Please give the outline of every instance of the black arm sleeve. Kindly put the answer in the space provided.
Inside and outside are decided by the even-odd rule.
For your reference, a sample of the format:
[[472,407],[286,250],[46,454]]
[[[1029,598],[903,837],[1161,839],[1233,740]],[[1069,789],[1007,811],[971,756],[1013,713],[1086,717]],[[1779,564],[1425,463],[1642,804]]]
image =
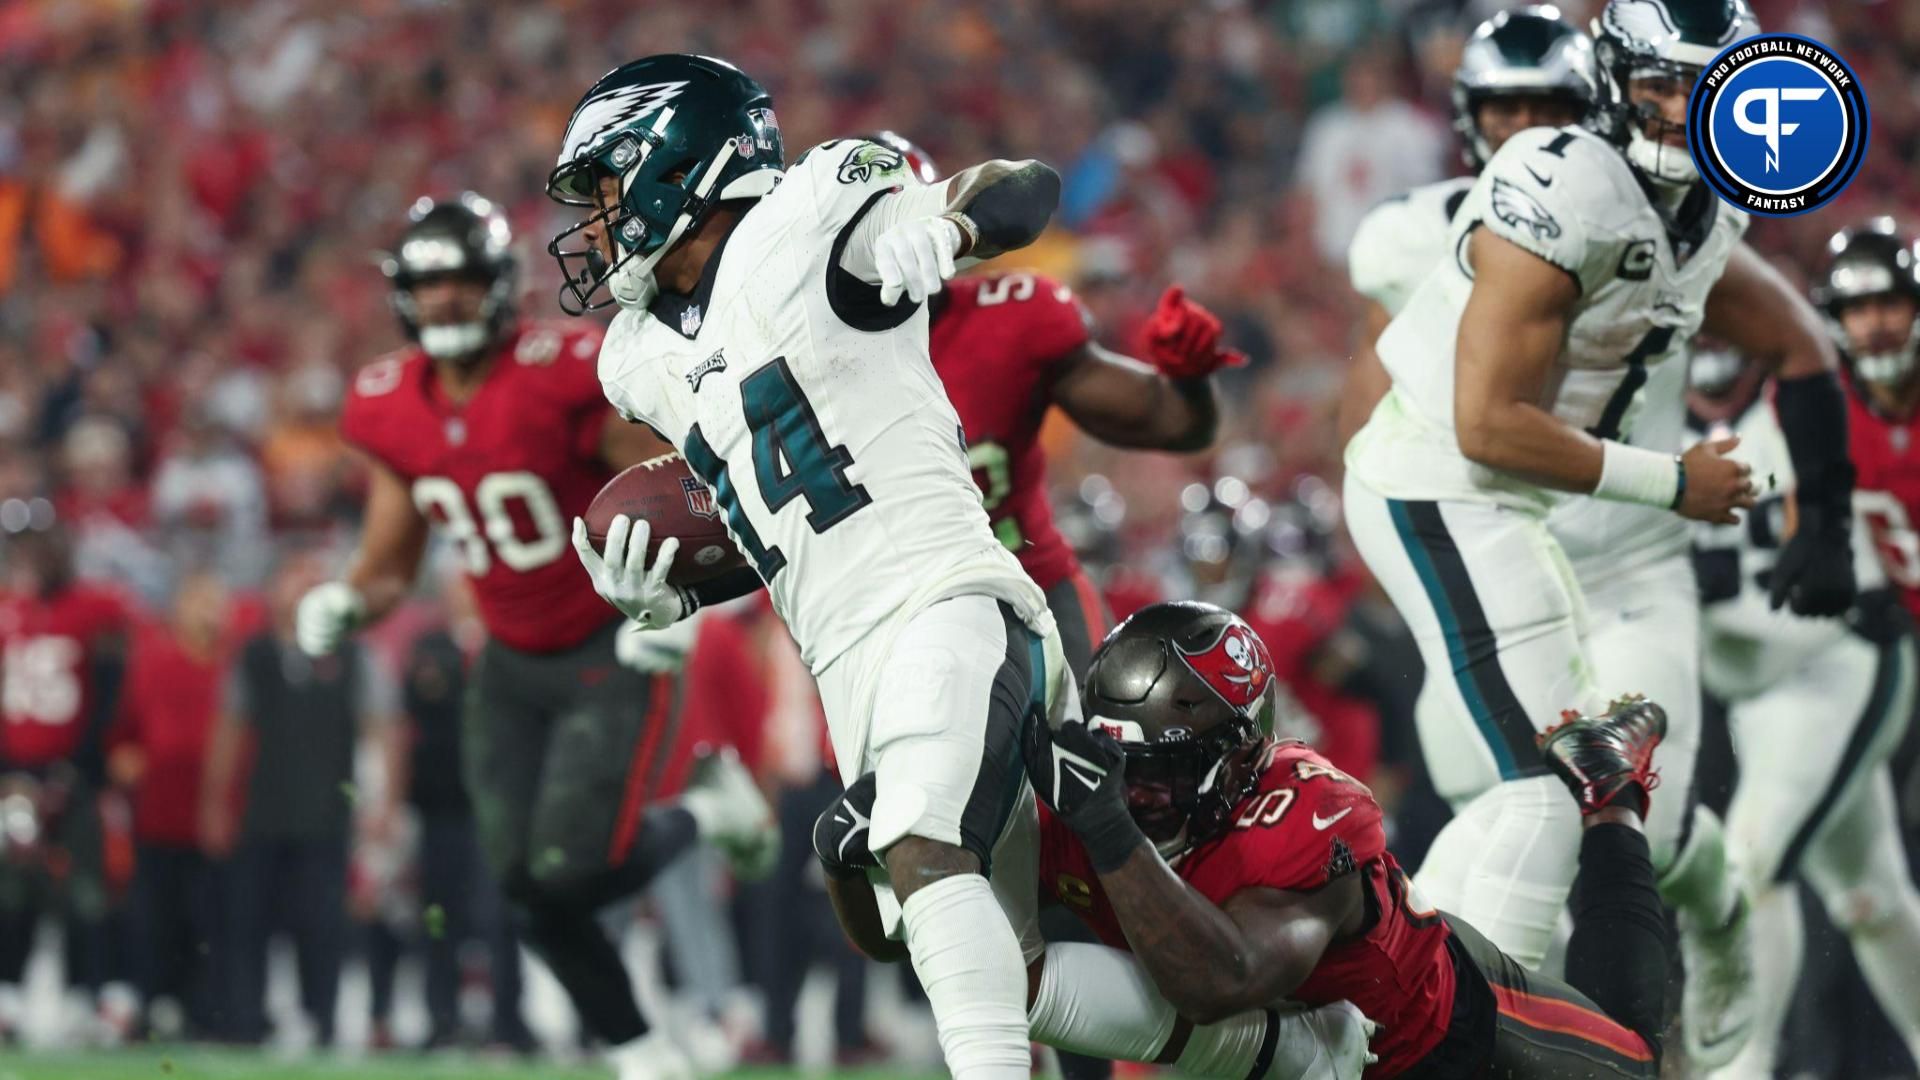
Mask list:
[[1825,372],[1815,375],[1778,380],[1775,407],[1797,477],[1797,497],[1803,507],[1813,504],[1827,511],[1826,524],[1846,529],[1851,519],[1850,508],[1856,473],[1849,456],[1847,408],[1843,391],[1835,375]]
[[683,618],[702,607],[722,603],[745,596],[764,588],[765,584],[754,569],[748,565],[691,586],[680,587],[678,591],[683,604]]
[[1002,176],[975,193],[965,205],[957,208],[967,216],[978,229],[978,240],[968,254],[983,259],[1024,247],[1036,239],[1045,228],[1058,204],[1061,190],[1060,176],[1050,167],[1036,160]]

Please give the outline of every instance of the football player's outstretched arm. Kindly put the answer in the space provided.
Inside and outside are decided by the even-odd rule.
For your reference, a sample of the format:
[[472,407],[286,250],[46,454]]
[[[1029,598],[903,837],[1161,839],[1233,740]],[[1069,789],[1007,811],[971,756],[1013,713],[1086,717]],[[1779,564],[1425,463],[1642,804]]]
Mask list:
[[1141,360],[1108,350],[1089,340],[1058,364],[1050,397],[1081,428],[1106,444],[1124,448],[1190,452],[1204,449],[1213,443],[1218,428],[1218,411],[1212,384],[1206,376],[1175,378]]
[[[1773,370],[1780,380],[1833,375],[1838,367],[1837,352],[1814,308],[1776,269],[1744,242],[1736,246],[1706,301],[1702,331],[1720,339],[1745,356]],[[1843,409],[1838,418],[1843,432],[1845,416]]]
[[1793,461],[1796,478],[1797,527],[1783,549],[1772,576],[1770,603],[1777,608],[1788,602],[1801,615],[1837,615],[1847,611],[1856,593],[1850,538],[1855,471],[1850,460],[1846,398],[1837,378],[1837,353],[1813,308],[1775,269],[1744,243],[1737,246],[1706,302],[1703,329],[1776,372],[1775,409]]
[[963,171],[937,184],[901,187],[877,201],[855,227],[840,257],[840,267],[860,280],[880,285],[879,302],[890,307],[904,297],[915,304],[938,292],[943,282],[953,276],[963,259],[981,261],[1029,245],[1044,230],[1059,201],[1060,179],[1053,169],[1041,162],[992,160]]
[[1309,977],[1325,950],[1363,910],[1358,875],[1348,874],[1311,893],[1265,888],[1248,888],[1232,896],[1223,907],[1214,905],[1175,874],[1151,847],[1143,844],[1117,869],[1101,872],[1100,879],[1129,943],[1163,995],[1184,1016],[1204,1025],[1252,1008],[1264,1007],[1287,996]]
[[1374,347],[1392,317],[1379,302],[1370,299],[1365,301],[1362,330],[1346,374],[1338,407],[1337,425],[1339,445],[1343,448],[1367,421],[1380,400],[1392,386],[1391,379]]
[[370,464],[369,490],[361,540],[344,582],[358,593],[362,601],[361,624],[377,621],[393,610],[411,589],[417,575],[430,530],[429,522],[412,500],[406,482],[394,471],[376,462]]

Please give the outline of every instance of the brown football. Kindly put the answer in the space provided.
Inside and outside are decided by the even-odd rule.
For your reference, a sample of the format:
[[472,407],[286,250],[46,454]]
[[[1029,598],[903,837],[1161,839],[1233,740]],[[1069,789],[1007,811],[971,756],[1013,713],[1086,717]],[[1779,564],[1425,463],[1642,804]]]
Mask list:
[[669,573],[669,582],[682,586],[696,584],[747,564],[726,533],[722,512],[710,489],[693,474],[679,454],[668,454],[628,467],[608,481],[592,500],[584,517],[594,549],[603,551],[606,532],[613,519],[622,514],[648,522],[651,528],[647,558],[650,566],[663,539],[677,537],[681,544]]

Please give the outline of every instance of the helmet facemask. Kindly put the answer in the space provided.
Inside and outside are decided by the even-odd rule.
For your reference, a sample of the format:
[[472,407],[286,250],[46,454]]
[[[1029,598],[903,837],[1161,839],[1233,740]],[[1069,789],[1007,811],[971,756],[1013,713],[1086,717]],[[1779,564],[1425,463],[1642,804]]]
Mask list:
[[[1920,243],[1903,234],[1892,217],[1879,217],[1841,231],[1829,240],[1829,264],[1812,291],[1812,300],[1826,313],[1832,335],[1857,380],[1888,392],[1904,390],[1920,366]],[[1904,330],[1898,327],[1875,333],[1867,348],[1855,341],[1845,324],[1848,311],[1869,302],[1885,306],[1904,297],[1909,313]]]
[[1572,123],[1584,119],[1595,101],[1598,82],[1590,39],[1564,21],[1552,7],[1531,7],[1497,14],[1479,26],[1466,44],[1452,84],[1453,126],[1461,141],[1461,153],[1469,168],[1479,171],[1497,150],[1480,125],[1480,109],[1486,102],[1502,98],[1533,97],[1563,101],[1572,111]]
[[1686,123],[1668,120],[1654,101],[1635,101],[1631,89],[1635,81],[1678,82],[1660,89],[1685,101],[1704,68],[1726,47],[1760,31],[1744,0],[1610,0],[1591,26],[1601,77],[1601,97],[1594,114],[1594,128],[1621,149],[1629,162],[1647,181],[1671,190],[1684,190],[1700,180],[1686,140]]
[[1196,601],[1149,605],[1111,632],[1090,662],[1084,697],[1089,726],[1116,739],[1125,755],[1125,779],[1130,815],[1163,856],[1171,857],[1216,838],[1230,826],[1233,813],[1257,788],[1259,777],[1258,761],[1272,731],[1277,685],[1267,648],[1244,622],[1223,609]]
[[771,192],[784,173],[783,149],[777,120],[766,91],[732,65],[712,58],[685,54],[660,54],[624,64],[594,83],[575,107],[556,166],[549,175],[547,193],[556,202],[590,211],[583,219],[553,238],[547,249],[562,268],[561,307],[572,315],[618,303],[627,309],[647,306],[657,292],[653,274],[660,261],[696,231],[721,201],[757,199]]
[[[511,251],[511,233],[505,219],[489,201],[468,192],[455,201],[440,204],[423,197],[410,212],[414,223],[394,251],[383,258],[381,268],[393,287],[388,300],[407,333],[431,359],[469,367],[486,355],[487,348],[504,334],[515,313],[518,285],[517,262]],[[415,292],[423,286],[449,278],[486,286],[473,317],[454,322],[427,323]]]
[[[627,307],[645,307],[657,292],[652,269],[711,208],[710,195],[741,139],[731,137],[711,161],[681,160],[662,170],[642,170],[659,144],[659,136],[643,131],[622,136],[596,154],[586,155],[555,169],[549,181],[548,196],[563,204],[593,209],[592,213],[551,240],[548,250],[560,264],[565,278],[559,301],[571,315],[617,303]],[[606,200],[601,182],[604,177],[618,178],[618,200]],[[589,229],[615,253],[613,259],[584,233]],[[577,237],[577,247],[565,246]],[[598,296],[604,286],[608,296]]]

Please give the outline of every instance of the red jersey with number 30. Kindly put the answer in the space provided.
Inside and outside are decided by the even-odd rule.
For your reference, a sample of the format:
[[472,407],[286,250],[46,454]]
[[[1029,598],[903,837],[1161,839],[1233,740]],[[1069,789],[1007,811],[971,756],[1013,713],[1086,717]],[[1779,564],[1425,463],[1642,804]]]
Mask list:
[[[1257,791],[1241,804],[1228,832],[1173,861],[1178,875],[1215,905],[1250,887],[1308,893],[1347,873],[1360,873],[1371,924],[1362,936],[1330,945],[1309,977],[1289,998],[1315,1007],[1347,999],[1384,1027],[1370,1047],[1380,1060],[1364,1072],[1367,1077],[1391,1077],[1407,1070],[1438,1045],[1447,1033],[1455,991],[1455,973],[1446,945],[1451,932],[1441,918],[1416,898],[1404,872],[1386,849],[1381,810],[1368,789],[1300,742],[1273,742],[1262,759]],[[1110,946],[1128,948],[1116,915],[1076,835],[1042,807],[1041,888],[1079,916]]]
[[1898,588],[1909,611],[1920,618],[1920,536],[1914,528],[1920,521],[1920,412],[1904,421],[1890,419],[1869,407],[1856,387],[1849,397],[1849,450],[1857,472],[1855,510],[1869,530],[1889,582]]
[[947,284],[930,327],[930,356],[964,428],[971,466],[994,531],[1043,591],[1067,579],[1078,566],[1074,555],[1054,525],[1045,484],[1045,458],[1036,441],[1050,401],[1050,388],[1058,363],[1089,341],[1088,316],[1067,287],[1037,274],[1023,273],[961,277]]
[[453,405],[439,389],[430,359],[416,346],[374,362],[357,373],[340,421],[343,437],[398,474],[409,485],[414,505],[454,542],[490,635],[506,645],[526,652],[551,653],[577,645],[618,615],[597,594],[570,546],[570,526],[612,474],[600,457],[601,436],[611,414],[596,373],[601,330],[588,324],[561,327],[530,322],[520,327],[501,346],[480,386],[464,404]]
[[111,637],[125,637],[131,629],[132,611],[118,593],[90,585],[72,585],[49,597],[0,595],[0,764],[39,767],[67,758],[79,749],[95,710],[93,676],[102,643]]

